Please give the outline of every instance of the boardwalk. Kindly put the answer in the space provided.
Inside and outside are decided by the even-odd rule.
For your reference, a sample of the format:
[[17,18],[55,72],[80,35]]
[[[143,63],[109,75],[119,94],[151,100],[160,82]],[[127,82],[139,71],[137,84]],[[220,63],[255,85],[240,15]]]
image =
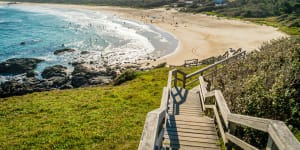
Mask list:
[[[226,149],[230,149],[234,148],[241,149],[258,150],[258,148],[246,142],[236,131],[238,126],[250,128],[253,130],[264,132],[268,134],[265,145],[267,150],[300,150],[300,144],[288,127],[281,121],[255,117],[231,113],[221,90],[208,88],[209,82],[213,82],[214,76],[222,71],[220,66],[228,65],[236,60],[245,58],[245,51],[243,51],[223,60],[217,62],[192,73],[188,74],[182,71],[175,69],[169,71],[167,86],[163,88],[163,92],[160,107],[148,113],[145,123],[139,146],[139,150],[151,150],[170,149],[175,150],[179,149],[184,150],[202,149],[209,150],[221,149],[220,144],[221,140]],[[191,86],[195,86],[198,81],[198,86],[193,88]],[[191,90],[186,90],[186,88],[191,87]],[[209,77],[211,81],[204,79]],[[203,110],[210,113],[205,114]]]
[[169,117],[166,124],[166,130],[164,136],[163,147],[173,149],[182,149],[191,150],[195,149],[199,150],[200,149],[215,150],[221,148],[217,145],[218,141],[218,138],[215,126],[214,121],[210,118],[203,116],[203,114],[200,100],[198,91],[197,87],[189,91],[182,88],[173,88],[171,95],[172,95],[172,99],[169,105],[169,109],[168,111]]

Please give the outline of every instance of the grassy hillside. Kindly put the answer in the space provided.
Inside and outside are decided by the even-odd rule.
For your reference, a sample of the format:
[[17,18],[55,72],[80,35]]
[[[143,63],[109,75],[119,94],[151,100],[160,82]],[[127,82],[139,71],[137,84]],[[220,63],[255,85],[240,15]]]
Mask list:
[[[141,135],[146,115],[150,111],[159,107],[163,87],[166,86],[167,76],[170,68],[160,68],[145,72],[138,72],[137,76],[134,80],[126,82],[118,86],[93,87],[76,89],[35,93],[26,95],[0,99],[0,149],[104,149],[137,149]],[[190,72],[198,68],[186,68],[185,71]]]

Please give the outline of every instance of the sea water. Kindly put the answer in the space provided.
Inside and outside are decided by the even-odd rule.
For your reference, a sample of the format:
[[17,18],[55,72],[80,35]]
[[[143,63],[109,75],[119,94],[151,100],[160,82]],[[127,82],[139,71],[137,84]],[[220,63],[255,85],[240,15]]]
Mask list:
[[[103,65],[104,62],[107,65],[118,65],[126,63],[136,63],[141,60],[160,57],[168,54],[174,51],[178,44],[177,40],[169,34],[160,30],[153,26],[144,24],[140,22],[123,19],[115,15],[96,11],[73,9],[65,9],[46,6],[1,5],[0,8],[0,62],[4,61],[11,58],[39,58],[46,61],[38,65],[37,72],[41,72],[45,67],[60,64],[71,68],[71,64],[75,62],[91,62],[94,64]],[[66,53],[62,55],[54,55],[54,51],[65,47],[77,50],[72,53]],[[85,54],[81,53],[85,50]]]

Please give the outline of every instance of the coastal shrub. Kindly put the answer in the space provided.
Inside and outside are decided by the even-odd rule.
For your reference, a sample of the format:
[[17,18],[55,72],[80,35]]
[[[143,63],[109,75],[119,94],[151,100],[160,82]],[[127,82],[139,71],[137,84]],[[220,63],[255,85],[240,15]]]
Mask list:
[[127,70],[120,75],[115,79],[113,84],[115,85],[119,85],[127,81],[129,81],[135,79],[135,78],[137,75],[137,74],[134,70],[128,69],[130,70]]
[[[258,51],[254,51],[247,55],[246,59],[240,60],[222,68],[221,73],[216,78],[217,82],[213,82],[213,88],[217,88],[222,90],[230,110],[235,113],[258,117],[284,121],[294,134],[298,135],[300,120],[300,40],[295,38],[287,39],[288,38],[271,41],[270,43],[265,43]],[[262,136],[255,139],[249,138],[254,132],[247,130],[247,132],[242,133],[244,136],[244,140],[258,147],[262,146],[261,140],[269,138]]]
[[163,62],[165,63],[161,63],[154,67],[155,68],[161,68],[166,67],[167,63]]

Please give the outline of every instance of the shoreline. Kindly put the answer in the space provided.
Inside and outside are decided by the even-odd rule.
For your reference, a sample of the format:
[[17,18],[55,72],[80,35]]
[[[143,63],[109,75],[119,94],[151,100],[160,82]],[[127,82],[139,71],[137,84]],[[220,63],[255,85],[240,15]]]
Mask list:
[[152,25],[158,29],[168,33],[173,36],[178,40],[178,46],[172,53],[164,56],[151,63],[151,65],[156,65],[165,62],[170,65],[182,65],[186,59],[204,59],[212,56],[216,56],[225,52],[228,48],[232,48],[236,49],[240,48],[249,51],[259,48],[259,46],[265,42],[282,37],[286,37],[288,36],[276,28],[262,25],[258,25],[250,22],[223,18],[219,18],[215,16],[209,16],[202,14],[181,13],[174,10],[165,10],[164,8],[146,9],[125,8],[113,6],[91,6],[83,5],[61,4],[35,3],[20,3],[24,5],[51,6],[52,7],[67,8],[88,10],[107,13],[118,16],[122,19],[135,21],[144,23],[146,25]]

